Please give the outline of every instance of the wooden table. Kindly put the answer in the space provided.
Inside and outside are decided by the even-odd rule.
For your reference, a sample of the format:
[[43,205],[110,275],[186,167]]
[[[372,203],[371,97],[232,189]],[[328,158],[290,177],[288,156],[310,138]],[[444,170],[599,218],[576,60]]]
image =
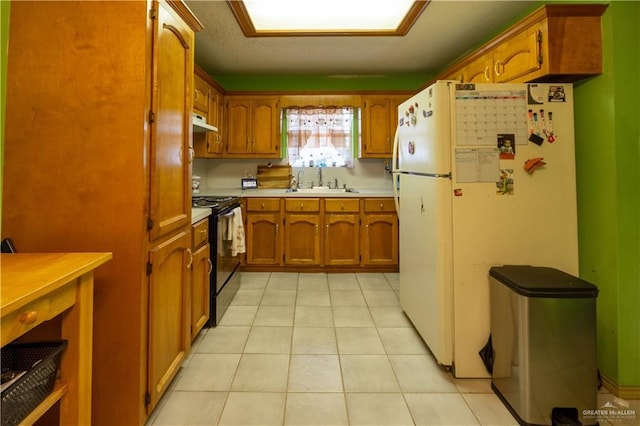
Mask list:
[[0,282],[1,344],[4,346],[47,321],[61,316],[61,338],[68,340],[68,345],[61,359],[61,379],[49,396],[24,420],[22,424],[32,424],[60,399],[60,425],[91,425],[91,393],[93,302],[93,270],[113,258],[111,253],[21,253],[17,254],[2,254],[0,258]]

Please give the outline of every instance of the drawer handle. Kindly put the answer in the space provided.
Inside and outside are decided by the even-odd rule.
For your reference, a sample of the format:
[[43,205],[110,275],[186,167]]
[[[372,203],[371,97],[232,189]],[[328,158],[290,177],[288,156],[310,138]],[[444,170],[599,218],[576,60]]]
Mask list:
[[36,322],[38,318],[38,312],[36,311],[27,311],[22,314],[19,319],[20,322],[26,325],[28,325],[32,324]]
[[207,233],[207,231],[208,230],[204,229],[199,231],[203,237],[206,237]]
[[210,275],[211,275],[211,274],[213,270],[213,264],[210,258],[208,259],[207,260],[207,261],[209,265],[209,269],[207,274]]

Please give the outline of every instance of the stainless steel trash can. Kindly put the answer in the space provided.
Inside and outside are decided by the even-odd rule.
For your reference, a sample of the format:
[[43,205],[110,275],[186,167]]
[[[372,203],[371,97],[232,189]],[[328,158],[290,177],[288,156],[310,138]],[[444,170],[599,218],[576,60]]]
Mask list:
[[490,268],[491,332],[493,351],[492,389],[522,425],[543,425],[564,424],[552,419],[552,412],[558,412],[560,408],[577,412],[579,422],[583,424],[594,423],[594,418],[583,418],[583,411],[597,408],[597,378],[595,324],[597,286],[554,268],[515,265]]

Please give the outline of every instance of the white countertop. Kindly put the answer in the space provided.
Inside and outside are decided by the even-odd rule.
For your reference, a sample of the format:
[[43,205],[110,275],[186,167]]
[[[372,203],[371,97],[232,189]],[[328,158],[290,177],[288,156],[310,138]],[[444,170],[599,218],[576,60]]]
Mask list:
[[209,208],[192,208],[192,214],[191,223],[194,224],[203,219],[211,215],[213,209]]

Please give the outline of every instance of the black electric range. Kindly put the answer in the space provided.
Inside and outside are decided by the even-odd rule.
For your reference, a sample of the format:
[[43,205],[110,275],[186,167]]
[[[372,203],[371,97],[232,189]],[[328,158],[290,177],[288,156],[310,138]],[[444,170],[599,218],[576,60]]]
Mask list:
[[211,327],[216,326],[232,300],[240,285],[240,254],[235,251],[232,244],[233,234],[233,221],[240,205],[241,198],[236,196],[207,196],[193,195],[192,200],[192,207],[212,208],[212,213],[209,219],[209,231],[210,257],[213,266],[210,275],[210,319],[205,326]]

